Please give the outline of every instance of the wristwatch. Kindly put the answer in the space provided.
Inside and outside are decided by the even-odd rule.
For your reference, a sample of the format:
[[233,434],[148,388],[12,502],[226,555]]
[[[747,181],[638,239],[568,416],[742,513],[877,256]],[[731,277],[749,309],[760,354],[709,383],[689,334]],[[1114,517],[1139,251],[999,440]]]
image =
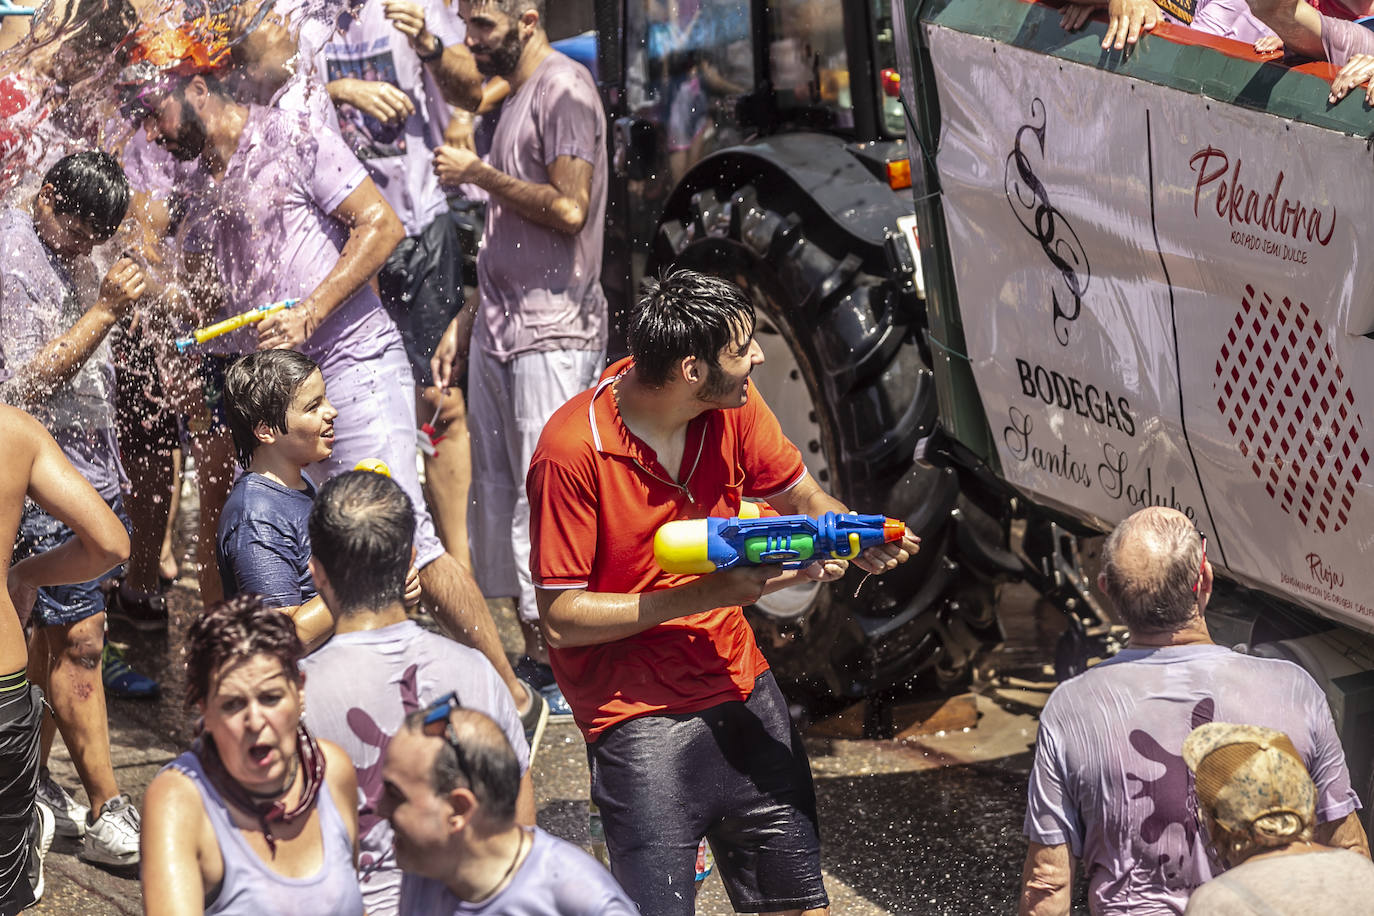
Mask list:
[[417,51],[417,55],[419,60],[425,63],[429,63],[439,58],[445,50],[445,46],[441,38],[436,35],[432,35],[434,42],[433,50],[426,54]]

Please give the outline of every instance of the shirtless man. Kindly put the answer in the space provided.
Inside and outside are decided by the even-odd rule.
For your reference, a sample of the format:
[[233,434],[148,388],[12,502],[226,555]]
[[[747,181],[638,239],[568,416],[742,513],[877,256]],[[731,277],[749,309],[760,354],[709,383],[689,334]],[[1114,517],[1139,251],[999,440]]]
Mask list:
[[[127,558],[131,544],[122,523],[89,482],[70,464],[53,438],[39,422],[16,408],[0,405],[0,440],[6,443],[9,459],[0,466],[0,570],[7,571],[7,591],[0,594],[0,773],[10,774],[0,785],[0,849],[20,849],[22,854],[0,862],[0,911],[9,912],[32,905],[42,895],[42,856],[53,833],[53,815],[35,803],[39,763],[39,741],[43,693],[25,677],[28,661],[23,626],[40,587],[92,581]],[[74,532],[74,536],[55,548],[9,565],[26,495]]]

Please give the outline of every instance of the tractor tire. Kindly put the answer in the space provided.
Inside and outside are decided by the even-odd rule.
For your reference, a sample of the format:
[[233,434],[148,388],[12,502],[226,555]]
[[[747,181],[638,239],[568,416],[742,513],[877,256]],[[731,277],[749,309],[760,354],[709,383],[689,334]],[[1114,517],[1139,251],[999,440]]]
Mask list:
[[955,473],[914,464],[914,448],[936,422],[938,407],[933,376],[922,347],[923,314],[915,297],[886,278],[886,263],[865,263],[845,237],[827,241],[808,237],[801,216],[776,202],[786,196],[760,183],[701,190],[665,214],[656,237],[650,271],[682,266],[731,280],[748,292],[757,308],[756,337],[766,357],[752,377],[819,484],[854,510],[902,518],[923,541],[918,555],[895,571],[869,580],[857,567],[836,583],[784,590],[745,610],[763,651],[789,695],[816,713],[906,684],[919,674],[943,691],[965,682],[980,648],[995,639],[994,586],[964,571],[954,554],[969,525],[964,513],[978,511],[961,499]]

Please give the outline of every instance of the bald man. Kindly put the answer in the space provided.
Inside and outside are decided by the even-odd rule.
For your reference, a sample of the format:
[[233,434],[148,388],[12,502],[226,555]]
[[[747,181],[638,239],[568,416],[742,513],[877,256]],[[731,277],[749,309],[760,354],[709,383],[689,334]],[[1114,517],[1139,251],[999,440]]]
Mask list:
[[527,916],[635,916],[638,911],[607,870],[584,851],[535,827],[524,827],[516,822],[516,803],[520,782],[520,765],[505,732],[486,714],[457,706],[456,697],[411,714],[386,749],[380,812],[394,828],[396,860],[405,873],[401,888],[400,916],[495,916],[518,913]]
[[1203,616],[1214,585],[1205,539],[1185,514],[1156,506],[1132,514],[1106,539],[1099,585],[1131,633],[1127,650],[1057,687],[1042,713],[1024,828],[1029,847],[1023,874],[1020,914],[1069,914],[1074,859],[1081,859],[1087,869],[1090,909],[1095,914],[1179,914],[1192,890],[1214,875],[1195,816],[1190,775],[1182,756],[1183,739],[1197,726],[1213,721],[1263,726],[1288,733],[1318,787],[1316,841],[1369,854],[1344,756],[1324,694],[1308,674],[1290,662],[1244,656],[1212,642]]

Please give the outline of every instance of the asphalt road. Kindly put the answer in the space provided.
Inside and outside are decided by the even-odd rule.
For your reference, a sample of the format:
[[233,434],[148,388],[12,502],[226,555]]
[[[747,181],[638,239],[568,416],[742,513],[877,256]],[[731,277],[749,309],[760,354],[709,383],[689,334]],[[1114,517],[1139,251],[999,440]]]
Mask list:
[[[1026,779],[1035,738],[1035,714],[1050,686],[1036,681],[1037,668],[1060,625],[1055,612],[1039,607],[1023,589],[1005,593],[999,609],[1009,636],[1007,648],[990,659],[992,669],[1030,675],[1030,682],[994,677],[975,684],[977,693],[951,705],[953,726],[940,733],[900,740],[877,741],[826,736],[844,733],[844,720],[816,724],[807,734],[820,809],[825,876],[835,914],[908,914],[964,916],[1013,912],[1024,848],[1020,833]],[[110,701],[114,763],[121,787],[138,801],[156,772],[189,744],[192,717],[181,705],[180,655],[182,635],[196,602],[190,589],[180,586],[174,592],[172,628],[168,637],[148,638],[115,625],[111,637],[127,644],[130,663],[160,679],[165,692],[159,701]],[[539,824],[549,831],[586,847],[588,776],[582,735],[569,723],[551,723],[534,765]],[[57,840],[47,860],[48,893],[33,913],[96,914],[141,912],[141,894],[135,871],[118,875],[86,864],[76,857],[79,841]],[[697,911],[705,916],[732,912],[720,881],[714,875],[702,884]],[[59,742],[52,761],[53,773],[71,790],[80,786]],[[498,608],[497,616],[509,649],[519,639],[510,612]]]

